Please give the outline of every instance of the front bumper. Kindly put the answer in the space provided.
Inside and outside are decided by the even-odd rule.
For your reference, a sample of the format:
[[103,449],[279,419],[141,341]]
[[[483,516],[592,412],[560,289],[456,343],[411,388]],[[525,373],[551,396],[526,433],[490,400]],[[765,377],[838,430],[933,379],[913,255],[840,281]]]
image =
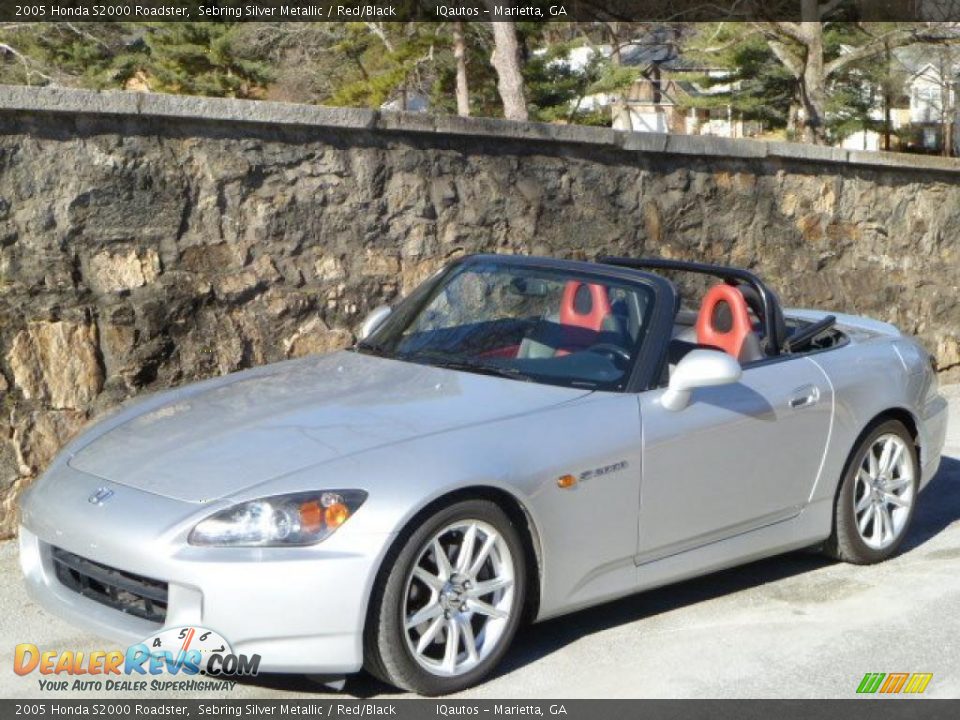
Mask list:
[[945,398],[939,394],[934,394],[926,403],[922,409],[921,446],[921,488],[925,487],[935,475],[939,467],[943,449],[945,445],[948,415],[948,404]]
[[[163,627],[199,626],[216,631],[227,639],[235,653],[261,656],[260,671],[329,674],[352,673],[362,668],[362,637],[368,599],[379,564],[394,535],[351,534],[346,526],[319,545],[305,548],[202,548],[188,545],[184,539],[198,512],[207,509],[110,483],[62,466],[53,471],[70,475],[69,482],[39,482],[23,502],[23,526],[20,532],[21,565],[30,595],[47,610],[98,635],[131,645],[155,634]],[[130,615],[84,596],[60,582],[54,569],[53,547],[125,572],[144,576],[168,583],[168,602],[165,622],[161,624]],[[116,495],[101,507],[87,500],[100,487],[112,489]]]

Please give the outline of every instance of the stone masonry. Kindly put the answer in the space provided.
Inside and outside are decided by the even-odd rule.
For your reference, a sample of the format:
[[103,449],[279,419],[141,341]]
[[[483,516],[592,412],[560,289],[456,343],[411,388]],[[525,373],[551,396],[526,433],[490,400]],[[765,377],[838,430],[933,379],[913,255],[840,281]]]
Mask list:
[[653,255],[746,265],[767,277],[789,306],[810,306],[871,315],[919,336],[953,379],[960,375],[960,163],[930,158],[898,157],[774,143],[620,134],[607,130],[162,96],[0,87],[0,536],[16,532],[16,496],[87,421],[134,396],[255,365],[346,346],[367,310],[400,296],[452,257],[482,251],[592,258],[599,254]]

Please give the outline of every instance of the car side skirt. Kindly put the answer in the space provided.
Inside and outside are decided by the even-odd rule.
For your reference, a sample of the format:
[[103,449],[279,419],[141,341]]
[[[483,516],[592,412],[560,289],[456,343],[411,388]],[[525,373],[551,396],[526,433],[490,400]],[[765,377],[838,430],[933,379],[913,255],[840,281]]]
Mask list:
[[637,582],[632,589],[568,605],[538,616],[537,622],[557,617],[583,608],[618,599],[678,582],[702,576],[777,555],[818,545],[828,538],[832,522],[832,502],[824,499],[810,504],[792,518],[644,563],[636,568]]

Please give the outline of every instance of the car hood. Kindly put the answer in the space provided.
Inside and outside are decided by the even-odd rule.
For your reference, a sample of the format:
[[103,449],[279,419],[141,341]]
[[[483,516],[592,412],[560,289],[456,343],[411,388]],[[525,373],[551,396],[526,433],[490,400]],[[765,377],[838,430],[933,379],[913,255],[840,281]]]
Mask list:
[[[75,469],[122,485],[189,502],[206,502],[228,496],[262,482],[335,459],[416,438],[535,411],[581,397],[589,392],[461,372],[347,352],[280,363],[220,378],[199,391],[195,385],[164,395],[165,402],[146,402],[143,412],[126,411],[127,419],[79,447],[67,462]],[[438,440],[437,452],[443,452],[442,440]]]

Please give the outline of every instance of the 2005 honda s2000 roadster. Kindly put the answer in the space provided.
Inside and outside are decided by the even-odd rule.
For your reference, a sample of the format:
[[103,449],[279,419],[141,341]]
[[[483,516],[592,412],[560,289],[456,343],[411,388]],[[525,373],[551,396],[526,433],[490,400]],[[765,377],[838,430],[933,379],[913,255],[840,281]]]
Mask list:
[[157,395],[106,419],[69,445],[28,492],[22,506],[21,557],[29,588],[46,608],[104,636],[135,641],[171,626],[201,625],[225,636],[235,653],[260,654],[260,670],[340,676],[364,668],[391,684],[427,695],[453,692],[476,683],[503,658],[521,620],[548,618],[642,590],[774,554],[815,545],[849,563],[876,563],[894,554],[908,532],[920,492],[936,471],[945,437],[946,409],[928,353],[889,324],[847,315],[781,310],[776,293],[746,270],[672,261],[607,258],[586,262],[507,256],[473,256],[453,262],[396,306],[371,312],[350,350],[260,367]]

